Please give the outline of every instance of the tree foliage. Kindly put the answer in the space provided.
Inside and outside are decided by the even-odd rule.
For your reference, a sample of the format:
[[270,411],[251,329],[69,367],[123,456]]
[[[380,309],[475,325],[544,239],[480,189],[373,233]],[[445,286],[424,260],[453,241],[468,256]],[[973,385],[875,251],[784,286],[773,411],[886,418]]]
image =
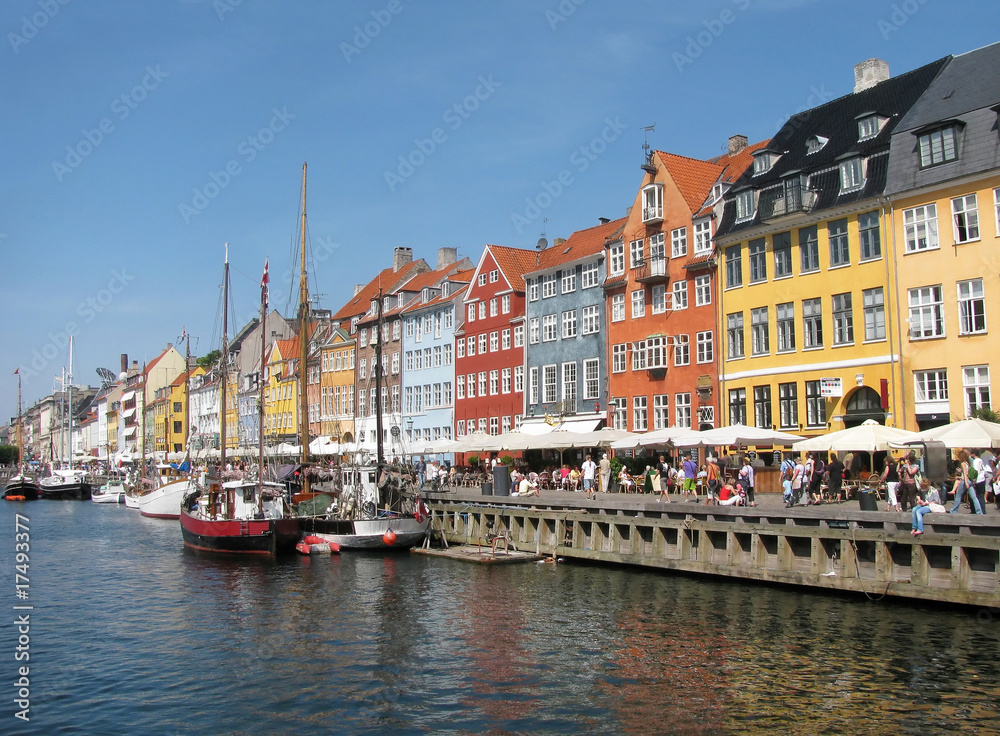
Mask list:
[[1000,423],[1000,414],[989,407],[980,407],[975,409],[971,413],[971,417],[980,419],[986,421],[997,423]]
[[18,461],[18,456],[17,447],[12,445],[0,445],[0,465],[7,465],[16,464]]
[[216,349],[201,357],[197,358],[197,365],[204,368],[209,369],[218,361],[221,356],[221,350]]

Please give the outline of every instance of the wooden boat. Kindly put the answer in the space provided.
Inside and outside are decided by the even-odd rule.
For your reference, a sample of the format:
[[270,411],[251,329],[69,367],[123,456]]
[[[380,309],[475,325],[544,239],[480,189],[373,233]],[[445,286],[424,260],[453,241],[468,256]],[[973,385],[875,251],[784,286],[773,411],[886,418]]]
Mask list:
[[88,500],[91,496],[92,488],[87,479],[87,471],[71,469],[54,470],[50,476],[42,479],[39,483],[41,498],[50,500]]
[[23,453],[22,446],[22,414],[21,381],[19,369],[14,371],[18,378],[18,404],[17,427],[17,450],[18,472],[8,480],[5,485],[3,495],[6,500],[13,501],[29,501],[38,500],[40,493],[40,489],[35,479],[24,472],[22,457]]

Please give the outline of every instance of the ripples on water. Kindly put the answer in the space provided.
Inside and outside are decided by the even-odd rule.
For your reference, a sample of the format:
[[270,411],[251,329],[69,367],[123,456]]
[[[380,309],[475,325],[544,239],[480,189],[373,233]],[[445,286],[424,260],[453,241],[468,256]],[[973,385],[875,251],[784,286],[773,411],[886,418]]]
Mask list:
[[[977,620],[975,612],[930,609],[680,577],[646,571],[549,564],[491,568],[423,557],[354,555],[264,561],[199,558],[183,552],[178,523],[142,518],[135,511],[76,502],[41,502],[0,510],[11,550],[15,510],[31,518],[32,722],[26,727],[0,709],[0,733],[189,734],[432,733],[672,734],[865,734],[1000,733],[996,623]],[[2,566],[7,599],[13,601],[13,557],[5,551]],[[2,656],[0,682],[12,682],[16,663]],[[4,623],[5,651],[12,652],[16,631]]]

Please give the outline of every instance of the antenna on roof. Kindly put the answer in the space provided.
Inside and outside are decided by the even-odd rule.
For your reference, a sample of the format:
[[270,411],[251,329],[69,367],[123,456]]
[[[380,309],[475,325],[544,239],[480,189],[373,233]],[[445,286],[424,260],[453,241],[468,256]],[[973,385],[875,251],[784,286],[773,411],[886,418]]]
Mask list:
[[644,154],[644,163],[641,168],[646,171],[652,174],[655,174],[656,170],[652,163],[652,151],[651,147],[648,143],[648,134],[655,131],[655,121],[653,124],[643,127],[644,135],[644,143],[642,147]]
[[548,242],[545,236],[546,236],[545,223],[547,223],[547,218],[543,218],[543,228],[541,234],[541,236],[537,242],[536,247],[539,251],[544,250],[548,246]]

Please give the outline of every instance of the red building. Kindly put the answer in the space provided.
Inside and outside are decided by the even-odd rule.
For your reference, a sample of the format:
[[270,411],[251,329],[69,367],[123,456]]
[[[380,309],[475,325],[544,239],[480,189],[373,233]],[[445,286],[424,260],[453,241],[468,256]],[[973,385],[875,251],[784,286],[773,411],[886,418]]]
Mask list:
[[481,257],[465,295],[463,309],[456,317],[455,436],[459,438],[476,430],[494,435],[518,427],[523,413],[525,284],[522,274],[537,268],[538,252],[488,244]]

